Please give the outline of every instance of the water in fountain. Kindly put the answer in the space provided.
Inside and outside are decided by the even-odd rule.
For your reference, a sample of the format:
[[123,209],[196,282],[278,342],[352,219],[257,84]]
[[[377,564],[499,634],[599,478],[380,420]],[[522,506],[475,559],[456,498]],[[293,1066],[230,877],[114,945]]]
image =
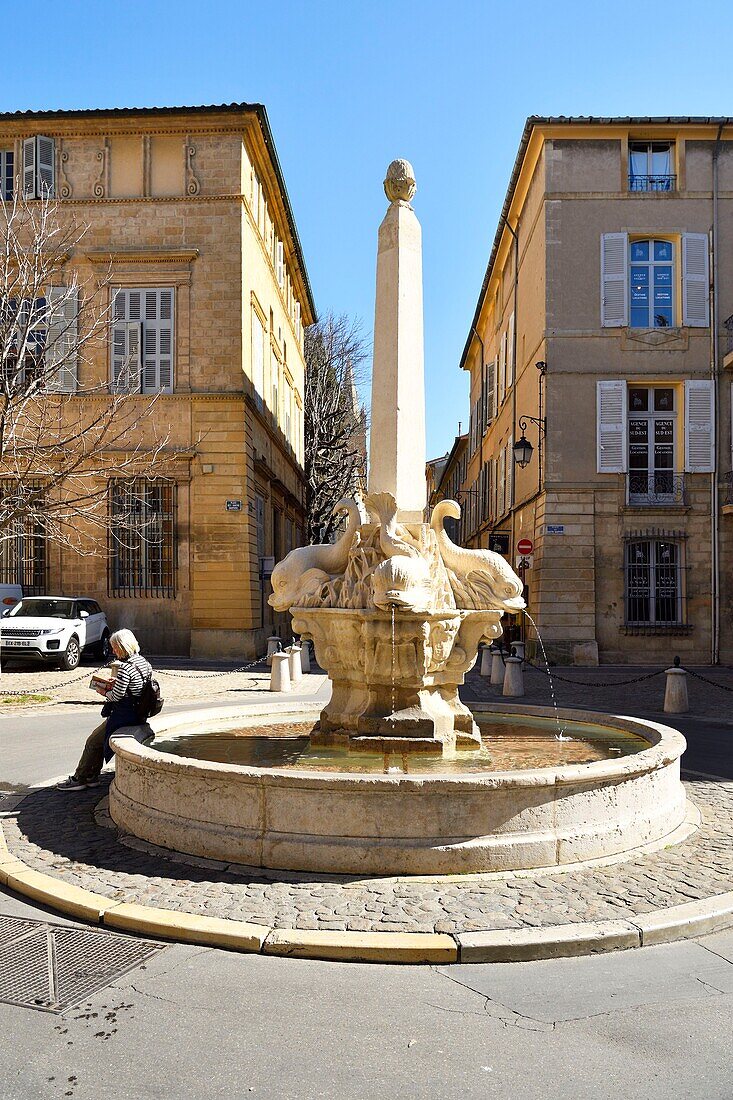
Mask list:
[[566,726],[562,725],[559,716],[558,707],[556,699],[554,685],[544,644],[538,626],[526,609],[525,614],[534,629],[541,648],[549,683],[553,708],[558,731],[556,738],[561,741],[570,739],[565,736]]

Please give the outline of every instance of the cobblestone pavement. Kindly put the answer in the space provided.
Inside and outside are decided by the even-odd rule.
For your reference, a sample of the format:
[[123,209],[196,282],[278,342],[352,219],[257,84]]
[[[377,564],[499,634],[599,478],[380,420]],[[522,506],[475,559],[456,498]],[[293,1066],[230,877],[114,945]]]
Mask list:
[[[231,671],[243,666],[245,662],[208,661],[154,656],[150,659],[160,683],[167,707],[208,698],[222,705],[238,703],[241,693],[269,691],[270,671],[263,661],[244,672]],[[19,692],[50,695],[51,703],[33,704],[33,710],[42,711],[60,703],[69,704],[75,703],[101,706],[102,699],[88,687],[92,673],[99,665],[93,661],[85,661],[84,665],[72,672],[30,665],[23,667],[14,666],[0,675],[0,698]],[[298,688],[299,694],[316,692],[325,679],[324,674],[316,670],[304,678]],[[26,712],[31,708],[27,705],[15,707],[5,703],[1,713]]]
[[572,922],[622,919],[729,891],[733,880],[733,782],[695,781],[686,783],[688,794],[702,814],[702,826],[680,844],[609,865],[561,872],[525,873],[523,877],[481,875],[434,878],[353,878],[291,873],[267,873],[173,854],[131,837],[119,838],[100,801],[105,791],[98,789],[73,795],[45,787],[30,793],[2,823],[9,850],[31,867],[110,898],[281,927],[308,929],[450,932],[549,926]]
[[[617,714],[662,713],[666,678],[663,673],[649,676],[655,669],[642,666],[601,666],[595,667],[562,666],[549,669],[556,703],[559,708],[584,708]],[[691,716],[730,720],[733,714],[733,669],[723,666],[690,666],[687,681]],[[525,696],[518,699],[504,699],[500,689],[492,687],[487,678],[481,677],[476,668],[468,675],[461,694],[465,701],[500,702],[508,708],[529,705],[552,706],[552,693],[547,672],[542,668],[524,663]],[[674,724],[674,717],[660,719]],[[699,680],[696,676],[702,676],[711,683]]]

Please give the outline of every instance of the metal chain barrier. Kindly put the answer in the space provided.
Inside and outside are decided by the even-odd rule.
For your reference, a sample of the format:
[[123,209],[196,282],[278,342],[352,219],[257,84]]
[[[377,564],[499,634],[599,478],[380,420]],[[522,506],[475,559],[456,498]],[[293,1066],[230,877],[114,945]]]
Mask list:
[[100,666],[92,670],[86,669],[81,675],[59,683],[34,689],[17,690],[17,691],[3,689],[1,679],[0,682],[0,696],[17,696],[37,694],[43,694],[75,683],[92,676],[106,666]]
[[624,686],[645,681],[664,674],[666,670],[662,669],[626,680],[618,680],[609,682],[577,680],[564,677],[558,674],[554,668],[551,670],[540,665],[536,664],[525,658],[525,664],[534,669],[544,673],[556,680],[569,684],[582,687],[599,687],[597,688]]
[[[17,690],[4,690],[0,679],[0,696],[7,697],[15,697],[46,694],[71,685],[91,677],[107,665],[92,669],[87,669],[79,676],[55,684]],[[266,660],[264,656],[239,668],[196,676],[188,672],[177,672],[155,669],[154,673],[156,677],[165,676],[177,678],[183,678],[195,683],[199,681],[232,675],[249,671],[260,665],[264,665]]]
[[686,668],[683,670],[696,679],[711,686],[718,688],[729,693],[733,693],[733,687],[722,684],[705,677],[700,674],[689,669]]

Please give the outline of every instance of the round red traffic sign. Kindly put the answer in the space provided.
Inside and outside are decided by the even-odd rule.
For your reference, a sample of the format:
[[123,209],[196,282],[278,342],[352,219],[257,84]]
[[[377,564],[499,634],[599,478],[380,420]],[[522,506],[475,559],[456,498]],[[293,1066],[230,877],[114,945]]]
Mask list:
[[533,549],[533,545],[532,540],[525,538],[519,540],[517,547],[517,551],[521,556],[526,556],[532,553]]

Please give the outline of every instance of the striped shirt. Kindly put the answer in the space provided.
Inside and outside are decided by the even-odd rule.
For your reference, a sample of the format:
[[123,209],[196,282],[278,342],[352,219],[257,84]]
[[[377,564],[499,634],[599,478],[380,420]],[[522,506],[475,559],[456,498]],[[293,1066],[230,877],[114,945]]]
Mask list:
[[123,699],[128,692],[134,696],[139,696],[143,690],[144,682],[152,676],[153,669],[147,660],[138,653],[133,655],[121,664],[118,670],[113,688],[106,694],[106,701],[117,702]]

